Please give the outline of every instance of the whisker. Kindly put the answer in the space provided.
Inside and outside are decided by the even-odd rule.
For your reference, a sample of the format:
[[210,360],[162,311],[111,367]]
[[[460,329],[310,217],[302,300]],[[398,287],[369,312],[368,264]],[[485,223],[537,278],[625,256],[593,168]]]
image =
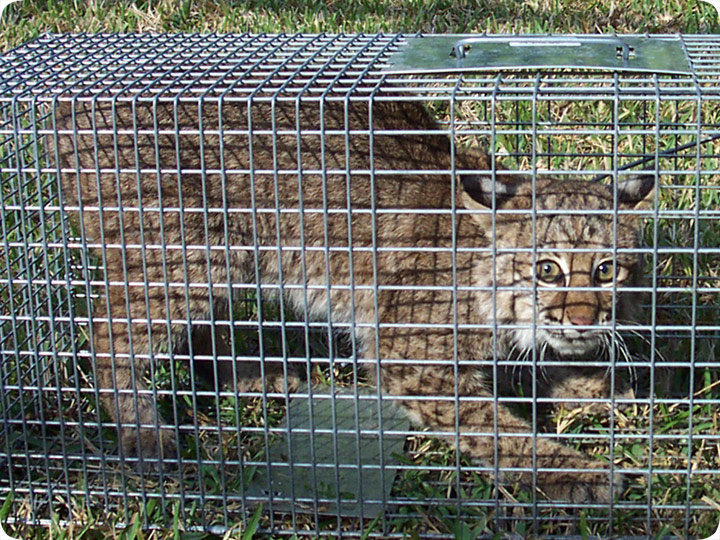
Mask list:
[[522,386],[523,379],[523,375],[527,372],[527,368],[530,363],[529,358],[532,352],[532,349],[524,349],[519,357],[519,361],[517,365],[518,375],[518,380],[517,384]]
[[615,337],[615,344],[620,356],[625,363],[631,378],[631,383],[634,388],[638,381],[637,370],[634,364],[633,359],[628,346],[623,336],[619,332],[615,331],[614,333]]
[[547,342],[543,342],[541,346],[540,355],[540,373],[543,380],[548,383],[551,382],[547,372],[547,368],[543,363],[548,346]]
[[[524,364],[529,353],[528,349],[520,349],[517,343],[513,343],[511,348],[507,355],[508,359],[514,360],[511,367],[510,376],[511,384],[515,386],[521,386],[523,377]],[[517,353],[517,358],[511,358]]]

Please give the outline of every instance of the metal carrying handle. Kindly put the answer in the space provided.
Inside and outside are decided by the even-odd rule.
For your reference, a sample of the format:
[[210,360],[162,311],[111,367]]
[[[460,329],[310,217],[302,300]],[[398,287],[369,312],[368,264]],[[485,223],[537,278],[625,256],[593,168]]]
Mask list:
[[406,45],[390,56],[387,69],[382,71],[402,73],[569,69],[574,70],[601,70],[688,75],[694,73],[688,54],[681,38],[664,36],[584,35],[537,35],[529,36],[484,34],[480,35],[417,36],[409,39]]
[[474,37],[462,39],[457,42],[449,55],[460,60],[464,59],[474,44],[486,43],[502,41],[507,43],[510,47],[579,47],[585,44],[596,43],[600,44],[615,45],[617,48],[617,55],[625,61],[634,56],[634,49],[622,40],[614,37],[551,37],[543,38],[524,36],[519,36],[510,38],[504,37],[500,38],[498,37],[482,36],[484,37]]

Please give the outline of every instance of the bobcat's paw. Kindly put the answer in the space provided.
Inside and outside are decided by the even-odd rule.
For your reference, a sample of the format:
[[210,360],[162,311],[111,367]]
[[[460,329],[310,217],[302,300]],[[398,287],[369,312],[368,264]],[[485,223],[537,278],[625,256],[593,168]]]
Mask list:
[[629,400],[636,398],[634,392],[628,388],[624,388],[614,394],[614,398],[607,396],[587,396],[596,399],[601,399],[604,401],[590,402],[571,402],[561,401],[553,405],[554,412],[555,416],[586,418],[590,416],[595,417],[609,417],[614,407],[616,412],[625,410],[630,406],[622,401]]
[[[174,434],[171,430],[147,428],[136,429],[132,428],[122,428],[120,435],[120,443],[125,458],[137,458],[136,468],[147,470],[151,468],[158,470],[167,466],[166,460],[177,459],[176,450],[177,446]],[[164,424],[161,420],[160,425]]]
[[236,368],[238,384],[237,388],[239,392],[284,394],[286,390],[291,393],[295,391],[300,385],[301,381],[295,370],[290,366],[288,366],[286,377],[282,364],[276,363],[268,363],[265,367],[265,375],[263,379],[260,368],[258,363],[244,362],[239,362]]
[[610,472],[605,464],[592,462],[568,464],[568,468],[587,469],[603,469],[598,471],[556,472],[539,473],[538,478],[538,487],[549,500],[565,501],[575,503],[608,503],[619,496],[623,490],[624,479],[620,471],[613,471],[611,481]]

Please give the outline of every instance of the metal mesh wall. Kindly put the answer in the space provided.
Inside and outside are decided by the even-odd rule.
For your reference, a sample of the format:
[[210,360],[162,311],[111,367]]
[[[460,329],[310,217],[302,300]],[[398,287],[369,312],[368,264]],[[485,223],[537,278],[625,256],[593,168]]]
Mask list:
[[[46,35],[1,57],[0,81],[0,495],[10,502],[6,520],[11,530],[30,524],[94,522],[219,531],[251,525],[277,535],[459,537],[507,532],[553,536],[623,535],[707,536],[715,530],[718,499],[717,357],[720,236],[718,41],[706,36],[681,37],[693,74],[610,73],[599,70],[534,70],[405,75],[388,71],[388,59],[407,42],[407,36],[105,35]],[[553,355],[540,346],[502,347],[507,331],[539,338],[551,325],[540,317],[538,276],[531,285],[499,279],[504,255],[525,252],[533,268],[561,253],[574,257],[603,254],[612,262],[642,255],[642,278],[629,286],[640,315],[629,321],[620,307],[620,276],[602,284],[559,284],[560,292],[604,295],[612,300],[606,319],[586,325],[614,330],[603,354]],[[542,208],[539,191],[549,179],[610,185],[608,204],[602,208]],[[606,216],[611,240],[606,246],[593,243],[601,234],[589,229],[571,246],[544,245],[538,228],[553,216]],[[624,206],[618,187],[641,170],[656,188],[644,207]],[[469,177],[491,179],[493,204],[478,210],[458,187]],[[530,291],[532,317],[518,323],[502,315],[504,297]],[[523,178],[532,186],[529,208],[504,207],[503,188]],[[499,240],[507,215],[516,215],[532,232],[508,247]],[[553,373],[572,388],[599,374],[606,393],[552,391]],[[638,216],[641,244],[629,247],[620,240],[627,216]],[[528,455],[510,459],[502,448],[509,440],[525,441]],[[590,462],[546,458],[546,446],[586,458]],[[469,234],[472,215],[485,217],[484,242]],[[569,486],[588,473],[594,479],[574,489],[553,488],[555,478]],[[471,351],[476,335],[487,336],[490,352]],[[491,411],[479,428],[462,415]],[[592,371],[588,379],[566,373]],[[427,423],[434,413],[447,423]]]

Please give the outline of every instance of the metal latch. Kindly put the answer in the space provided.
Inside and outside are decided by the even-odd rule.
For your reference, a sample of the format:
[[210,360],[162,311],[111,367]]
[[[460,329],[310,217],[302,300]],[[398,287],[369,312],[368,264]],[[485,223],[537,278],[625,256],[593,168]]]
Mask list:
[[385,71],[410,73],[498,70],[581,69],[678,74],[693,74],[692,68],[680,37],[650,36],[422,36],[409,39],[407,44],[389,58],[389,65]]

